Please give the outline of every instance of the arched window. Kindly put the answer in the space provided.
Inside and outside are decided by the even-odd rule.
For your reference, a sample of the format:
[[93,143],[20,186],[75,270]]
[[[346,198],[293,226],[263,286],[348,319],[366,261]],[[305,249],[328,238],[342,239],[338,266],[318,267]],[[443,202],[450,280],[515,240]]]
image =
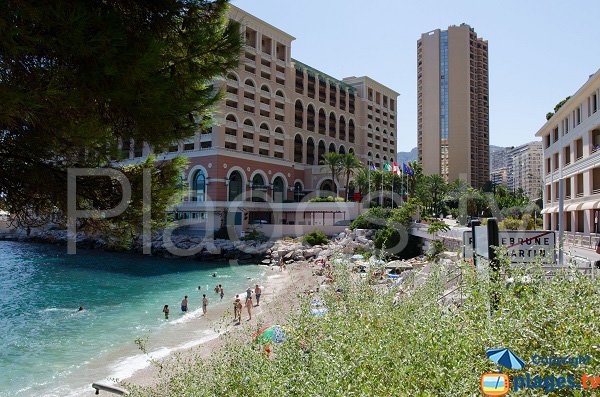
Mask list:
[[265,193],[264,193],[266,189],[265,180],[261,174],[257,173],[252,179],[252,202],[265,202],[265,196],[264,198]]
[[342,140],[346,140],[346,124],[345,119],[342,115],[340,118],[339,125],[338,130],[339,128],[339,139]]
[[294,161],[298,163],[302,163],[303,159],[303,144],[301,136],[299,134],[295,136],[294,143]]
[[303,106],[302,104],[298,99],[295,104],[295,127],[299,128],[303,128]]
[[296,182],[294,185],[294,201],[296,202],[300,202],[304,196],[302,184],[300,182]]
[[326,148],[324,143],[325,142],[321,140],[319,143],[318,148],[318,155],[317,162],[320,164],[323,159],[323,156],[326,152]]
[[349,142],[351,143],[355,143],[355,125],[353,120],[351,119],[350,118],[349,125]]
[[245,82],[245,85],[249,87],[255,88],[255,86],[252,80],[251,79],[247,79]]
[[246,119],[243,124],[246,126],[253,127],[254,127],[254,124],[251,119]]
[[260,129],[265,131],[269,131],[269,128],[267,124],[266,123],[262,123],[260,126]]
[[307,108],[307,128],[309,131],[314,132],[315,130],[315,110],[313,106],[309,104]]
[[230,73],[227,75],[227,79],[238,82],[238,79],[236,75],[232,73]]
[[340,145],[339,150],[339,154],[345,154],[345,147],[342,145]]
[[270,91],[268,86],[266,85],[262,85],[261,88],[261,93],[265,94],[270,95]]
[[331,143],[329,146],[329,152],[334,152],[334,153],[336,152],[336,148],[334,143]]
[[234,171],[229,175],[228,192],[228,201],[234,201],[238,200],[238,201],[242,199],[243,185],[243,180],[241,175],[238,171]]
[[349,148],[349,152],[348,150],[349,153],[354,154],[355,153],[353,148]]
[[334,114],[335,113],[330,113],[329,120],[329,136],[333,138],[337,137],[336,136],[336,118]]
[[226,121],[229,121],[237,123],[237,119],[236,119],[235,115],[232,114],[228,114],[226,117]]
[[195,172],[192,183],[191,201],[198,201],[202,202],[206,200],[206,177],[202,169]]
[[322,108],[319,111],[319,125],[318,130],[319,134],[325,135],[326,133],[326,128],[327,130],[326,124],[327,120],[325,112]]
[[273,202],[283,202],[284,198],[284,194],[285,186],[283,179],[279,176],[274,179],[273,184]]
[[281,99],[285,98],[285,97],[282,91],[281,90],[277,90],[275,94],[278,97],[283,98]]
[[307,158],[306,163],[309,165],[314,165],[315,161],[315,145],[313,139],[309,137],[307,141]]

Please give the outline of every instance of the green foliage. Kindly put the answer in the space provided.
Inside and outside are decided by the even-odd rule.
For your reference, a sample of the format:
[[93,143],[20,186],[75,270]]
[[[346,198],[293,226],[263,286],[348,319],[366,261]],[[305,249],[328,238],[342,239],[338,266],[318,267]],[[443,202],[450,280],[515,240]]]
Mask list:
[[268,239],[264,233],[259,230],[255,228],[254,228],[248,232],[242,237],[239,239],[242,241],[256,241],[263,242],[268,240]]
[[351,223],[350,227],[352,230],[357,229],[380,229],[385,227],[387,223],[387,219],[393,211],[390,209],[386,209],[379,207],[372,207],[365,212],[360,215]]
[[430,244],[430,247],[426,254],[426,257],[428,261],[436,263],[439,261],[439,255],[446,250],[446,247],[443,241],[444,240],[432,240]]
[[[0,101],[2,107],[0,121],[0,206],[11,213],[23,225],[41,223],[52,213],[67,213],[67,168],[114,167],[112,160],[121,158],[119,140],[127,147],[132,140],[138,150],[146,143],[157,152],[209,126],[213,109],[223,95],[213,87],[213,81],[237,66],[241,45],[239,24],[226,22],[227,1],[118,0],[110,1],[60,0],[45,2],[26,0],[0,2],[0,55]],[[92,201],[108,192],[103,185],[81,183],[77,188],[78,199]]]
[[505,218],[504,220],[499,223],[499,229],[506,230],[517,230],[521,229],[521,227],[522,223],[520,219],[509,218]]
[[229,237],[228,229],[226,226],[222,226],[213,233],[213,238],[215,239],[230,240],[230,235]]
[[349,153],[341,155],[340,161],[342,173],[346,176],[346,185],[345,183],[346,190],[346,199],[349,200],[349,189],[348,189],[350,182],[350,177],[358,171],[362,167],[362,163],[360,161],[355,155],[354,153]]
[[550,120],[554,114],[553,112],[548,112],[546,115],[546,120]]
[[572,96],[567,96],[566,98],[561,101],[557,104],[555,105],[554,109],[554,113],[558,112],[558,111],[571,97]]
[[375,236],[374,243],[375,248],[384,250],[392,248],[396,246],[400,241],[400,235],[398,231],[394,228],[389,226],[384,228],[377,231]]
[[[463,270],[464,302],[458,307],[439,303],[438,299],[445,290],[441,271],[434,267],[427,282],[409,294],[401,293],[395,302],[397,288],[383,289],[371,287],[366,280],[349,278],[346,263],[335,268],[336,284],[319,295],[329,310],[325,316],[315,317],[310,314],[310,297],[304,297],[299,311],[290,311],[285,326],[286,342],[271,346],[273,353],[269,358],[251,340],[250,332],[241,340],[234,338],[208,360],[202,358],[164,370],[155,388],[129,387],[133,396],[236,396],[480,396],[480,374],[498,371],[498,366],[486,357],[485,351],[491,348],[508,347],[527,362],[535,354],[545,357],[591,355],[591,362],[577,367],[534,365],[528,363],[524,370],[506,370],[511,377],[517,375],[562,376],[600,373],[600,365],[596,359],[600,325],[596,319],[600,300],[600,281],[566,269],[550,280],[545,280],[544,273],[534,265],[525,273],[518,270],[496,282],[488,281],[466,266]],[[549,393],[543,390],[530,389],[518,395],[536,396],[559,395],[580,395],[569,391]],[[494,291],[502,309],[490,313],[490,295]],[[336,294],[335,288],[341,288],[344,293]]]
[[428,227],[427,233],[436,236],[441,232],[446,232],[450,230],[450,226],[443,222],[437,221],[433,221],[435,222],[430,223]]
[[317,245],[324,245],[328,243],[329,241],[326,235],[321,231],[315,231],[311,233],[310,233],[305,236],[303,240],[307,243],[312,246]]
[[338,197],[329,196],[325,197],[315,197],[310,199],[309,202],[345,202],[345,199],[341,197]]
[[343,169],[344,155],[339,154],[334,152],[328,152],[322,155],[321,164],[330,172],[331,180],[335,184],[336,188],[336,196],[338,193],[337,185],[335,182],[338,178]]
[[409,228],[418,209],[418,202],[415,198],[410,198],[402,207],[396,208],[392,210],[389,219],[389,224],[399,224],[403,225],[407,230]]

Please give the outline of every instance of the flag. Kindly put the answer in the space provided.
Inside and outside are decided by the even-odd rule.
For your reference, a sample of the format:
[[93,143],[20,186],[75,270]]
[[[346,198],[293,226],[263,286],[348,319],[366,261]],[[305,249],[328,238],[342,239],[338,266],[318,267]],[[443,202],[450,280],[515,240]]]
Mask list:
[[387,163],[385,163],[383,167],[384,170],[390,172],[388,171],[392,171],[392,167]]
[[410,168],[405,164],[407,163],[403,163],[403,172],[408,175],[410,175]]
[[375,171],[377,169],[375,165],[376,164],[370,163],[370,170]]
[[393,162],[393,173],[398,174],[396,175],[401,175],[401,171],[397,163],[395,162]]

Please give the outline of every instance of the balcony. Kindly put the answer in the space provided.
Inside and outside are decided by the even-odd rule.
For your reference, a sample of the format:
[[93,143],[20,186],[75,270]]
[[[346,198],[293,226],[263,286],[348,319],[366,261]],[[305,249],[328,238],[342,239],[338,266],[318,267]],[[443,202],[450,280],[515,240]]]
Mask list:
[[253,139],[243,138],[243,145],[246,146],[254,146],[254,141]]
[[253,60],[248,59],[244,59],[244,64],[248,65],[254,68],[256,68],[256,62]]
[[233,93],[227,92],[226,94],[226,98],[227,100],[238,101],[238,95]]
[[227,121],[226,120],[225,125],[227,128],[236,129],[238,128],[237,122],[231,121]]
[[246,98],[245,97],[243,102],[245,106],[246,105],[253,107],[255,106],[255,101],[251,99]]
[[237,143],[237,136],[230,135],[226,134],[225,136],[225,140],[226,142]]
[[265,142],[260,142],[259,145],[260,149],[262,149],[269,150],[270,146],[270,144]]
[[260,103],[260,110],[269,111],[270,111],[270,105],[262,103]]
[[276,78],[280,78],[279,79],[285,80],[285,74],[281,72],[276,72],[275,74]]
[[209,134],[201,134],[200,136],[200,140],[201,142],[212,141],[213,135],[212,133],[207,133]]

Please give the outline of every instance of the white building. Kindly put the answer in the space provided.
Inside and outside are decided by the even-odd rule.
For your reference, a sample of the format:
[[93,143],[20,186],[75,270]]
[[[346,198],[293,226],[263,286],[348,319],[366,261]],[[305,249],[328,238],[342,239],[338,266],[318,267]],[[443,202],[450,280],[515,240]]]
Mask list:
[[598,231],[598,214],[600,207],[600,114],[600,69],[595,74],[591,75],[587,81],[544,125],[535,135],[541,137],[544,150],[544,210],[544,228],[558,230],[559,179],[564,179],[564,230],[568,232],[593,233]]

